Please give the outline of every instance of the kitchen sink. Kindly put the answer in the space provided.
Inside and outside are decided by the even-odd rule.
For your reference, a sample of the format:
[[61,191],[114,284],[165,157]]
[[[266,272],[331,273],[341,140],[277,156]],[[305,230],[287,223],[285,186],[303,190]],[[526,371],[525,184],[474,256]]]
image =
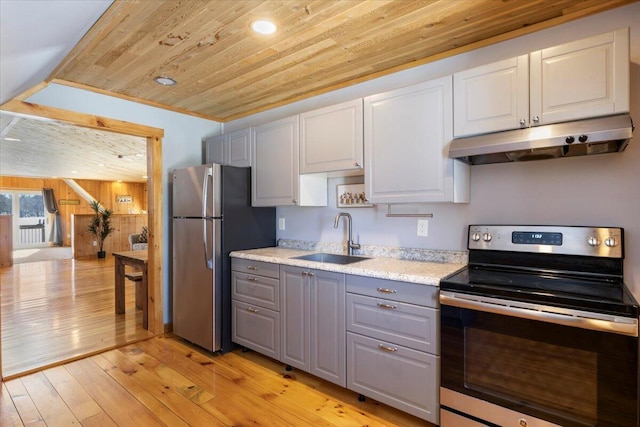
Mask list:
[[344,255],[340,254],[328,253],[315,253],[312,254],[295,257],[292,258],[295,259],[320,262],[326,263],[339,264],[349,264],[365,260],[370,258],[360,256]]

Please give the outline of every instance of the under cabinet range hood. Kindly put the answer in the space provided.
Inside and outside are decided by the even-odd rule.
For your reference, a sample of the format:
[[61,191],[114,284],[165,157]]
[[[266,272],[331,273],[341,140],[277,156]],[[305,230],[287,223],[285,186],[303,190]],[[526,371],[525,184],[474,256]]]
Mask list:
[[448,156],[473,165],[495,163],[537,160],[616,152],[620,152],[624,150],[632,136],[633,128],[632,120],[629,114],[618,115],[547,125],[454,139],[451,144]]

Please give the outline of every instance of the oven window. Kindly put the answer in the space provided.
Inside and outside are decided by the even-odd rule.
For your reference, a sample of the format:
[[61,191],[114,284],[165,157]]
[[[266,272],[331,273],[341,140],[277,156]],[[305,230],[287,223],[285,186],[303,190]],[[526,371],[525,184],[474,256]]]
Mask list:
[[[492,313],[441,305],[441,387],[525,414],[531,415],[566,427],[589,426],[626,427],[639,425],[638,338],[610,333],[595,331]],[[464,413],[466,408],[451,407]]]
[[521,401],[516,403],[527,402],[528,407],[542,409],[547,413],[564,414],[571,413],[577,422],[596,425],[597,419],[597,353],[590,351],[537,341],[470,327],[465,330],[465,387],[511,401],[515,395]]

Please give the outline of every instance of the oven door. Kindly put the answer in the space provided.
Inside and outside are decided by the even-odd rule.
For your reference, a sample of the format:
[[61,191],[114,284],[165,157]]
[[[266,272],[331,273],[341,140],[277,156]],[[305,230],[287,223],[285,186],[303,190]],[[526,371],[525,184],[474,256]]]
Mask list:
[[[590,322],[582,322],[575,326],[550,321],[542,311],[538,314],[546,320],[535,320],[535,312],[520,316],[506,301],[503,308],[499,303],[474,302],[475,296],[441,292],[441,406],[443,419],[455,419],[458,425],[507,425],[618,426],[638,426],[638,352],[637,319],[630,319],[636,329],[636,336],[602,331],[600,327],[582,328]],[[527,422],[527,418],[519,415],[533,417],[537,422]],[[627,319],[612,319],[621,320],[623,324],[629,323]],[[497,409],[505,409],[502,415]],[[460,424],[462,419],[469,423]]]

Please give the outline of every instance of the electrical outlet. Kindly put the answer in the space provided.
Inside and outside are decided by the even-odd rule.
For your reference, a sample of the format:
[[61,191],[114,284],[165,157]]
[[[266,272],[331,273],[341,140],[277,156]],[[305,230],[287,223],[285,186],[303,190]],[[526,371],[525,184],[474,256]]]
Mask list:
[[279,226],[279,230],[285,230],[285,219],[284,217],[280,217],[278,221]]
[[427,237],[428,235],[428,220],[424,219],[417,221],[417,234],[418,236]]
[[97,241],[93,241],[92,244],[95,248],[97,245]]

